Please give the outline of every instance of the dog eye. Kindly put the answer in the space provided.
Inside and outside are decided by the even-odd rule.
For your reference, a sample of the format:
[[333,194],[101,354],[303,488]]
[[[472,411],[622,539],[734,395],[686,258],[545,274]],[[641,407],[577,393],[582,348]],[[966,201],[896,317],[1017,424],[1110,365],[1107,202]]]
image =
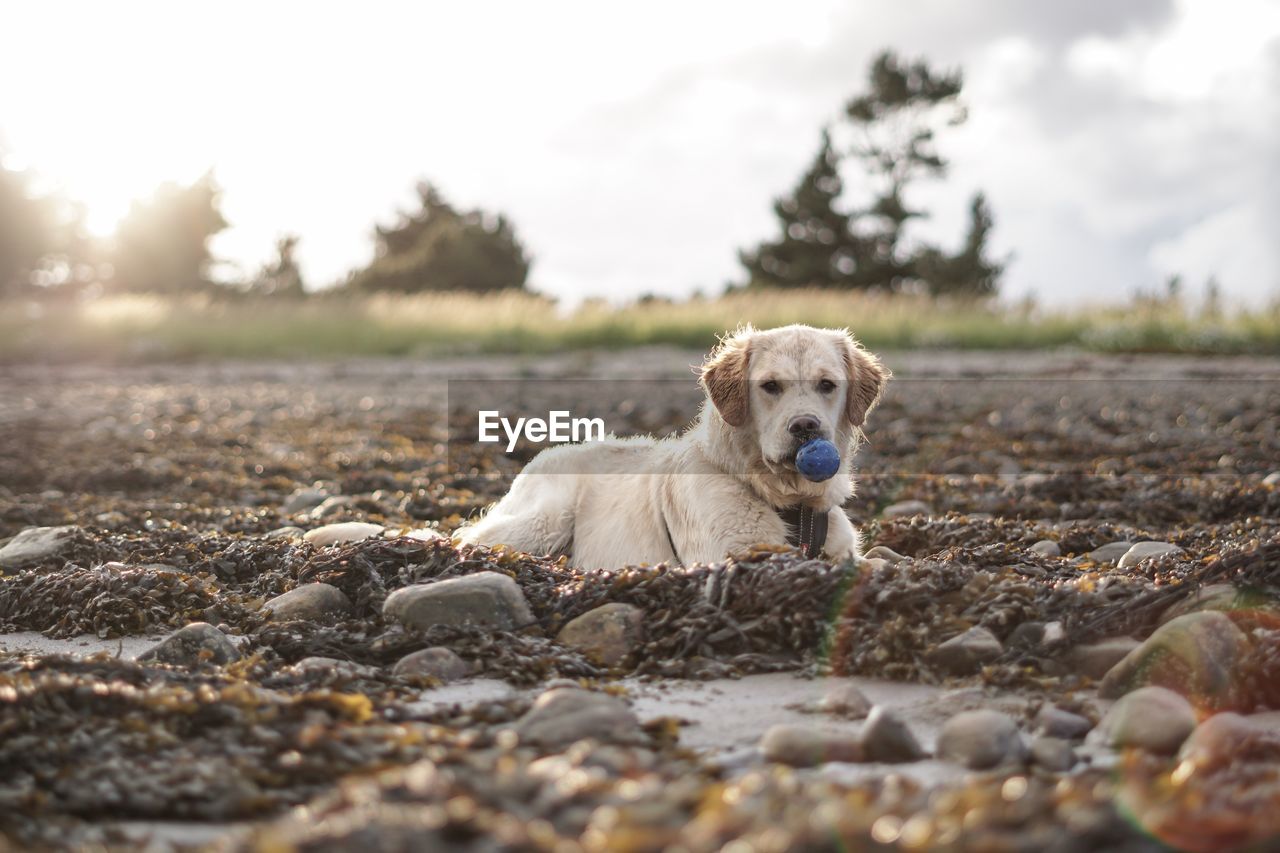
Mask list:
[[781,392],[781,385],[775,380],[768,380],[762,383],[761,388],[768,394],[775,395]]
[[828,379],[823,379],[819,381],[817,388],[822,394],[828,394],[835,390],[837,384]]

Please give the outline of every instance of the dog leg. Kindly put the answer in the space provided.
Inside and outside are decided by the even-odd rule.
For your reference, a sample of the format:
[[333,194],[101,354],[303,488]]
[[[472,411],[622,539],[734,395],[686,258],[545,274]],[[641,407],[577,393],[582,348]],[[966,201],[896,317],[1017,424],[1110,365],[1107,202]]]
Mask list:
[[570,487],[571,479],[568,475],[526,474],[518,476],[509,493],[476,522],[456,531],[453,538],[457,544],[504,545],[515,550],[540,556],[560,556],[569,554],[573,538],[576,492]]

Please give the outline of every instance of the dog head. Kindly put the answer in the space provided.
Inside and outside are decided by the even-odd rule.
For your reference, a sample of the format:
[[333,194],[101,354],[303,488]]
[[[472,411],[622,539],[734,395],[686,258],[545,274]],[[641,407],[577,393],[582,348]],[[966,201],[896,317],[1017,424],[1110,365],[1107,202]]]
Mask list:
[[845,330],[818,329],[797,324],[766,331],[756,331],[748,326],[723,339],[702,367],[701,382],[716,412],[732,428],[750,431],[764,463],[774,471],[794,470],[794,458],[801,445],[814,438],[825,438],[844,448],[878,401],[890,374],[879,360],[860,346]]

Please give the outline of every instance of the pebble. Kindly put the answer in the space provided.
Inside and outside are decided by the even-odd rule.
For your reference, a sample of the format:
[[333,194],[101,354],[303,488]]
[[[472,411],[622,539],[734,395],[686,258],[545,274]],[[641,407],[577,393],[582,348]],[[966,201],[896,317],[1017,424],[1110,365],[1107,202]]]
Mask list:
[[1103,679],[1110,670],[1130,653],[1141,645],[1141,642],[1129,637],[1117,637],[1105,639],[1094,643],[1080,645],[1071,650],[1066,657],[1068,663],[1076,673],[1097,681]]
[[805,707],[806,710],[852,719],[865,718],[872,710],[872,703],[854,684],[841,684],[832,688],[821,698]]
[[339,495],[329,497],[307,512],[307,516],[314,521],[318,521],[338,516],[357,503],[357,498],[350,496]]
[[542,693],[527,713],[516,722],[515,729],[521,742],[551,747],[561,747],[586,738],[615,743],[643,743],[645,738],[639,722],[633,711],[620,699],[606,694],[575,688],[555,688]]
[[318,547],[361,541],[378,536],[383,532],[384,528],[380,525],[364,522],[343,522],[326,525],[309,531],[303,536],[304,540]]
[[1052,540],[1044,539],[1033,544],[1028,550],[1046,557],[1057,557],[1061,556],[1061,549],[1058,543]]
[[331,496],[327,490],[308,487],[303,487],[295,490],[288,496],[280,507],[280,515],[289,516],[307,510],[319,505]]
[[425,630],[436,625],[458,626],[468,624],[505,631],[518,630],[536,621],[520,588],[510,576],[492,572],[481,572],[463,577],[407,586],[397,590],[387,597],[383,609],[384,617],[410,628]]
[[882,510],[882,516],[886,518],[906,517],[918,515],[932,515],[932,510],[924,501],[914,500],[909,500],[891,504]]
[[1234,672],[1250,652],[1250,641],[1227,615],[1213,610],[1180,616],[1160,627],[1143,643],[1127,655],[1106,674],[1099,687],[1099,695],[1104,698],[1117,698],[1136,688],[1147,685],[1163,686],[1195,699],[1197,704],[1209,708],[1219,708],[1231,705],[1234,697]]
[[925,752],[908,726],[892,712],[882,706],[876,706],[871,711],[859,733],[858,737],[862,744],[864,760],[876,762],[899,763],[916,761],[925,757]]
[[1133,543],[1126,541],[1117,541],[1102,546],[1088,553],[1086,557],[1096,563],[1114,563],[1126,554],[1132,547]]
[[809,767],[832,761],[859,762],[864,758],[863,741],[854,733],[835,732],[802,725],[776,724],[766,731],[760,741],[760,750],[766,760],[796,767]]
[[434,541],[448,538],[441,532],[434,528],[419,528],[404,533],[402,537],[423,541]]
[[1074,765],[1076,760],[1074,750],[1067,741],[1053,736],[1041,735],[1033,739],[1030,746],[1030,755],[1034,763],[1048,770],[1059,772],[1067,771]]
[[0,569],[24,569],[55,558],[66,551],[73,543],[75,538],[83,532],[82,528],[73,525],[46,527],[30,527],[21,531],[0,549]]
[[609,603],[582,614],[567,623],[560,631],[556,638],[559,643],[582,652],[588,659],[598,664],[611,667],[622,663],[643,640],[643,611],[632,605],[621,603]]
[[265,539],[275,539],[282,538],[302,540],[304,538],[305,532],[302,528],[294,526],[283,526],[272,530],[263,535]]
[[450,649],[438,646],[423,649],[409,654],[401,658],[393,667],[392,674],[401,677],[414,676],[435,678],[446,683],[461,679],[471,674],[472,669],[470,664]]
[[1058,739],[1075,740],[1083,737],[1094,727],[1088,718],[1059,708],[1051,704],[1044,704],[1036,715],[1034,722],[1036,729],[1044,735]]
[[240,659],[241,655],[226,635],[207,622],[195,622],[173,632],[137,657],[139,661],[155,661],[172,665],[191,666],[206,660],[215,664],[223,665]]
[[1024,757],[1024,747],[1015,721],[1008,714],[988,709],[980,709],[958,713],[944,723],[938,737],[937,758],[952,761],[973,769],[991,768],[1010,760],[1019,761]]
[[1133,545],[1120,559],[1118,563],[1118,568],[1125,569],[1136,565],[1144,560],[1169,554],[1182,553],[1183,549],[1171,543],[1163,542],[1140,542]]
[[1178,758],[1199,767],[1220,767],[1242,760],[1275,762],[1280,756],[1280,731],[1255,718],[1225,711],[1209,717],[1198,725],[1179,749]]
[[1280,486],[1280,471],[1276,471],[1268,474],[1262,481],[1263,484],[1269,486]]
[[1196,714],[1190,703],[1181,695],[1163,687],[1151,686],[1140,688],[1122,697],[1115,703],[1088,737],[1088,742],[1115,748],[1133,747],[1164,755],[1173,755],[1196,727]]
[[320,673],[340,675],[351,677],[366,677],[376,675],[378,670],[374,667],[335,658],[322,656],[309,656],[298,661],[292,668],[297,671],[305,673]]
[[269,600],[263,606],[263,610],[270,610],[272,621],[285,621],[300,620],[313,621],[330,617],[346,615],[352,611],[351,602],[343,592],[332,585],[317,582],[302,585]]
[[887,547],[878,545],[865,552],[864,558],[869,560],[880,559],[885,561],[890,564],[896,564],[907,559],[906,557],[898,553]]
[[928,663],[947,673],[961,675],[973,673],[1002,654],[1003,648],[999,640],[987,628],[975,627],[944,642],[928,652],[925,657]]
[[1180,616],[1195,612],[1208,611],[1228,612],[1239,608],[1241,604],[1239,592],[1233,584],[1227,583],[1205,585],[1192,595],[1169,607],[1160,617],[1160,623],[1163,624]]

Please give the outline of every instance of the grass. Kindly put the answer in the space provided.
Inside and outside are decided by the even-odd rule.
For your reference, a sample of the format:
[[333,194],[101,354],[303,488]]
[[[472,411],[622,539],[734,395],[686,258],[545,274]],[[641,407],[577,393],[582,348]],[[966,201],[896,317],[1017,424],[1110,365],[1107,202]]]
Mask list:
[[456,293],[362,297],[327,295],[304,300],[180,298],[121,296],[78,302],[0,301],[0,361],[144,361],[206,358],[298,358],[503,353],[535,354],[572,349],[613,349],[649,345],[707,348],[719,334],[746,321],[765,328],[795,322],[851,328],[866,345],[879,349],[1036,349],[1065,347],[1116,352],[1227,353],[1280,353],[1280,307],[1221,315],[1191,312],[1173,300],[1144,300],[1125,305],[1053,311],[988,304],[936,301],[921,297],[814,291],[746,291],[714,299],[679,302],[648,301],[621,307],[590,302],[567,312],[549,300],[523,293],[486,296]]

